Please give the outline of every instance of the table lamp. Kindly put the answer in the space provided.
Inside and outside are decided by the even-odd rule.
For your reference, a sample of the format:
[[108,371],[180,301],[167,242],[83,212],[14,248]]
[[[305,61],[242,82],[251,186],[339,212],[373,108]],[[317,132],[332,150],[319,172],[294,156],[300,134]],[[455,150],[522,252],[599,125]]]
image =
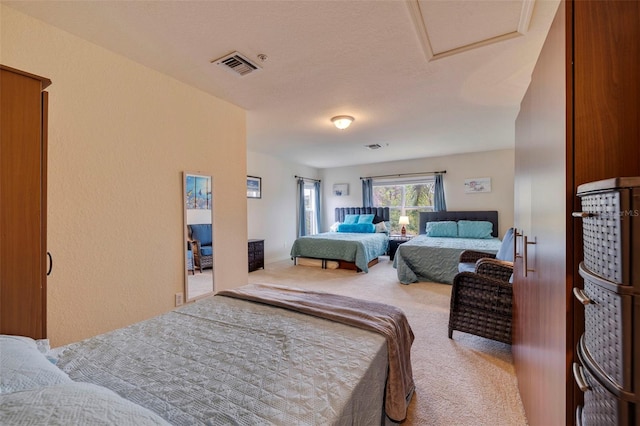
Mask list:
[[408,225],[409,223],[409,217],[407,216],[401,216],[400,215],[398,224],[402,225],[401,231],[401,235],[404,236],[406,236],[406,230],[405,225]]

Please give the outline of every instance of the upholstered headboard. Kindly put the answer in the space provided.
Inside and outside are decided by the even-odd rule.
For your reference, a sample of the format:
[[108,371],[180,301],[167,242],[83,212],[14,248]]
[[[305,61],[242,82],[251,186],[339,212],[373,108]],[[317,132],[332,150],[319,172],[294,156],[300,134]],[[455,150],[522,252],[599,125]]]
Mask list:
[[348,214],[375,214],[373,223],[376,223],[390,220],[390,213],[388,207],[340,207],[335,209],[335,220],[338,222],[344,222],[345,216]]
[[493,229],[492,236],[498,237],[499,233],[498,222],[498,211],[446,211],[442,212],[420,212],[419,234],[426,234],[426,223],[436,221],[454,221],[463,220],[488,221],[493,224]]

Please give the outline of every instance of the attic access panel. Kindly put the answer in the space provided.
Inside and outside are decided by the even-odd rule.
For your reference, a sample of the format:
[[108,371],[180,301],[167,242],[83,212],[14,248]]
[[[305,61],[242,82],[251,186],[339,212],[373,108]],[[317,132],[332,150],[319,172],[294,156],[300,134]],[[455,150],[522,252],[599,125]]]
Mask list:
[[522,35],[527,32],[533,10],[534,0],[460,1],[453,0],[443,1],[411,0],[408,4],[417,32],[428,60],[436,59]]

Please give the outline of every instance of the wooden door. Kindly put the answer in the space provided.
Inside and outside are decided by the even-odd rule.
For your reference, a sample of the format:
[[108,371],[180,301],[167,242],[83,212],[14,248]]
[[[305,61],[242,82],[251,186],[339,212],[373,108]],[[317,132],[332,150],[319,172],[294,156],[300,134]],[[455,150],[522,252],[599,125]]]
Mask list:
[[[528,264],[534,271],[524,276],[522,259],[516,260],[514,290],[514,359],[523,402],[530,425],[575,424],[575,407],[581,398],[571,374],[577,340],[583,329],[583,311],[571,294],[573,287],[583,287],[576,267],[582,258],[581,223],[571,218],[569,213],[579,209],[579,201],[575,195],[577,186],[586,182],[621,176],[640,176],[640,65],[640,1],[571,1],[561,3],[538,61],[516,125],[516,186],[515,225],[536,244],[530,246]],[[522,238],[517,246],[522,255]],[[564,166],[558,162],[563,157]]]
[[0,333],[24,335],[36,338],[46,338],[46,129],[46,94],[42,90],[50,82],[45,79],[2,66],[0,74],[0,259]]
[[565,38],[565,4],[561,3],[532,76],[532,82],[523,100],[516,124],[515,169],[515,226],[520,236],[516,238],[518,255],[514,267],[514,333],[512,346],[520,391],[530,425],[561,425],[565,423],[567,405],[565,400],[567,327],[566,310],[566,197],[565,184],[567,128],[566,124],[567,110],[565,64],[566,59]]

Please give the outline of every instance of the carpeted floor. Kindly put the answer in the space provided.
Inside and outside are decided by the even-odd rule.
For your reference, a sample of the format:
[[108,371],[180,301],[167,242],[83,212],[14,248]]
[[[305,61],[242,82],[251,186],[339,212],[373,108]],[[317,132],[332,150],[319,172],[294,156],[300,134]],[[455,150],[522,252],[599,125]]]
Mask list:
[[453,340],[447,337],[450,285],[431,283],[400,284],[397,279],[396,271],[387,257],[382,257],[379,264],[371,267],[368,274],[345,270],[333,270],[307,266],[294,266],[291,260],[267,264],[266,269],[249,273],[249,283],[278,284],[324,291],[387,303],[400,307],[406,314],[415,336],[412,352],[412,363],[416,392],[411,402],[407,418],[403,425],[482,426],[518,426],[527,424],[517,387],[510,346],[479,337],[454,331]]

